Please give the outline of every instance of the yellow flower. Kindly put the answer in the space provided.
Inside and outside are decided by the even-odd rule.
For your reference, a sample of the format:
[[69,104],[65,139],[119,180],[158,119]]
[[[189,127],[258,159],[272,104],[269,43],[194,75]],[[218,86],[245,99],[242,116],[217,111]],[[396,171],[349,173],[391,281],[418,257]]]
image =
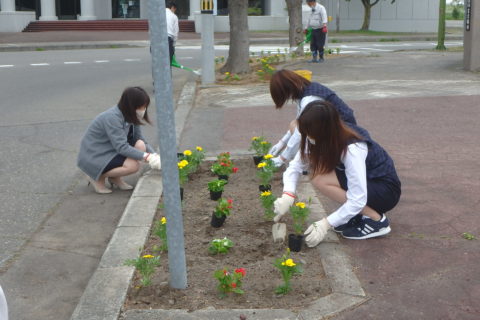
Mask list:
[[151,259],[149,258],[154,258],[154,256],[152,255],[145,255],[141,258]]
[[264,157],[264,159],[269,159],[273,158],[273,155],[269,154],[266,154]]
[[264,191],[266,192],[262,192],[261,195],[263,197],[270,196],[271,194],[271,192],[269,191]]
[[269,142],[265,141],[261,141],[261,144],[267,144]]
[[229,72],[225,72],[225,76],[226,74],[227,76],[231,74]]
[[199,146],[197,146],[196,149],[198,151],[203,151],[203,148]]
[[182,169],[189,164],[187,160],[183,160],[177,163],[178,167],[178,168]]
[[259,139],[259,137],[255,136],[250,139],[253,141],[255,141]]
[[305,207],[305,203],[303,202],[297,202],[295,205],[300,208],[304,209]]
[[266,166],[267,164],[264,162],[260,162],[257,166],[257,168],[262,168]]
[[161,224],[166,224],[167,222],[167,221],[166,217],[162,217],[161,220]]
[[186,156],[188,156],[192,155],[192,154],[191,150],[186,150],[182,153]]
[[285,265],[289,267],[292,267],[296,265],[292,259],[289,259],[285,260],[283,263],[282,261],[282,265]]

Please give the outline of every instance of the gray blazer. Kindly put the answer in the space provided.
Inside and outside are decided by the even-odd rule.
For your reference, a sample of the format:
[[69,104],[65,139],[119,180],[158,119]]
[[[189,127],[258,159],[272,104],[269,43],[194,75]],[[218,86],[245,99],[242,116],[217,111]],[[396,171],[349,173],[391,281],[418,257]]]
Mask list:
[[118,154],[122,155],[128,158],[139,160],[143,160],[143,152],[129,145],[127,141],[127,137],[130,127],[133,126],[133,133],[134,141],[142,140],[146,143],[148,152],[155,152],[146,142],[141,132],[140,126],[125,122],[123,115],[118,107],[114,106],[97,116],[88,127],[82,139],[77,160],[78,167],[89,176],[95,180],[99,179],[104,169],[111,160]]

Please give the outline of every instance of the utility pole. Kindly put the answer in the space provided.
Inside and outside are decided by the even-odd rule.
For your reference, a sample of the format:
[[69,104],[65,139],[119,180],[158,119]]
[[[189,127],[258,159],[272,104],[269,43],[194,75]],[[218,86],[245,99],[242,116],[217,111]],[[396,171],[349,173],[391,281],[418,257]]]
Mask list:
[[201,36],[202,44],[201,53],[202,69],[201,73],[202,85],[206,85],[215,83],[215,70],[214,59],[215,55],[214,46],[214,12],[216,12],[216,1],[210,0],[201,0]]
[[167,233],[170,286],[177,289],[185,289],[187,285],[186,262],[185,255],[183,221],[181,207],[179,179],[177,161],[176,133],[175,126],[171,75],[166,18],[165,0],[148,0],[149,24],[149,29],[151,44],[152,65],[155,93],[157,127],[160,149],[162,169],[163,196],[167,221]]
[[336,32],[338,33],[340,30],[340,0],[337,0],[336,17]]

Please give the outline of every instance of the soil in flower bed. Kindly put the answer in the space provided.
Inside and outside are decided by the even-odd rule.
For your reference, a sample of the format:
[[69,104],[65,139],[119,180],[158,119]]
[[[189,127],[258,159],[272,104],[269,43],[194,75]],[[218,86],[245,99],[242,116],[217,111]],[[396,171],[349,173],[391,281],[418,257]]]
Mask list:
[[[284,255],[287,243],[274,243],[271,232],[273,222],[265,220],[259,197],[258,180],[256,176],[256,168],[251,157],[234,161],[235,166],[239,168],[238,173],[231,175],[221,197],[233,199],[233,209],[222,227],[217,229],[210,226],[211,215],[217,202],[210,200],[206,183],[216,177],[209,171],[211,163],[204,162],[197,173],[191,175],[190,180],[184,187],[183,211],[187,268],[188,286],[186,290],[171,289],[168,284],[168,254],[153,251],[153,247],[160,244],[160,240],[155,236],[150,236],[142,254],[161,255],[161,263],[152,279],[152,286],[140,287],[139,276],[137,272],[130,286],[125,305],[125,309],[179,309],[196,310],[212,307],[217,309],[266,308],[282,308],[294,310],[303,308],[315,300],[330,293],[330,289],[325,278],[318,249],[303,247],[301,252],[292,252],[291,257],[295,262],[303,264],[303,273],[292,278],[292,291],[284,296],[279,296],[274,293],[275,288],[282,283],[280,272],[273,266],[274,260]],[[227,298],[220,299],[216,287],[218,282],[213,276],[214,271],[225,267],[232,271],[236,268],[246,268],[246,275],[243,280],[244,295],[230,294]],[[227,254],[209,255],[208,248],[210,243],[214,238],[228,238],[234,242],[234,246]],[[278,196],[282,194],[281,173],[277,173],[272,184],[273,193]],[[287,234],[293,231],[290,217],[286,214]],[[155,221],[164,215],[160,204]]]

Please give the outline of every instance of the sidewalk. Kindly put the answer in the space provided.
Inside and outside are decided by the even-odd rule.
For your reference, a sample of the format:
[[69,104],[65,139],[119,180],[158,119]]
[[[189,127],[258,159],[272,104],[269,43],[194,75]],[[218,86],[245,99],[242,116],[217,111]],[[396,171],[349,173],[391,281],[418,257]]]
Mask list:
[[[0,51],[24,51],[78,49],[93,48],[139,47],[145,47],[149,46],[149,37],[148,32],[135,31],[50,31],[48,32],[20,33],[0,33]],[[328,41],[343,42],[366,42],[393,41],[427,41],[435,40],[438,36],[434,33],[411,34],[401,35],[359,35],[355,34],[349,35],[337,35],[332,31]],[[288,44],[288,32],[250,32],[250,44]],[[180,33],[177,46],[188,45],[201,45],[201,35],[198,33]],[[229,44],[229,33],[215,33],[215,44]],[[459,40],[463,39],[463,34],[457,30],[453,34],[446,33],[446,40]]]

